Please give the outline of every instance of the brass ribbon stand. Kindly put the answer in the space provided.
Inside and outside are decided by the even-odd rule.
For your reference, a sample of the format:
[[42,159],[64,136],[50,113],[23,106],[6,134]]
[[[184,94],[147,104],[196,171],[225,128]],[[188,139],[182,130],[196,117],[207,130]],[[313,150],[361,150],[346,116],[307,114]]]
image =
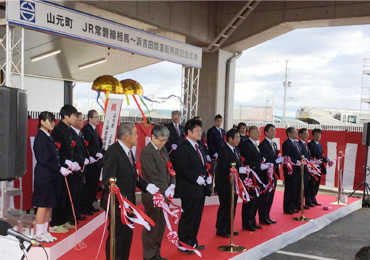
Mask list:
[[304,215],[304,180],[304,162],[303,164],[304,155],[301,155],[301,167],[300,171],[301,177],[301,215],[300,217],[296,217],[292,218],[293,220],[300,221],[311,221],[314,219],[310,218],[305,218]]
[[347,205],[347,204],[340,201],[341,191],[341,175],[342,175],[341,171],[342,155],[342,151],[339,152],[338,165],[338,188],[337,201],[333,202],[332,202],[329,204],[336,205]]
[[[233,244],[234,232],[234,200],[235,186],[235,182],[234,178],[235,178],[234,174],[235,173],[231,174],[231,207],[230,214],[231,218],[230,225],[230,245],[219,246],[218,249],[219,250],[224,252],[228,252],[232,253],[237,252],[242,252],[246,250],[246,248],[242,246],[235,245]],[[236,170],[235,168],[236,164],[234,161],[232,164],[231,162],[231,167]]]
[[[111,192],[110,203],[109,201],[110,205],[110,260],[114,260],[116,259],[115,255],[115,251],[116,244],[115,246],[116,241],[115,240],[115,207],[116,197],[115,193]],[[116,180],[118,180],[114,177],[113,177],[109,179],[110,187],[110,191],[112,191],[112,187],[116,187]]]

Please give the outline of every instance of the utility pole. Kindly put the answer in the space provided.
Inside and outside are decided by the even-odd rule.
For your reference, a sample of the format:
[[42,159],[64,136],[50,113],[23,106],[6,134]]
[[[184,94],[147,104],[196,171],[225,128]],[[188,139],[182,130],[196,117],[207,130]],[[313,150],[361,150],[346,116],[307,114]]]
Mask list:
[[288,62],[290,61],[286,60],[285,73],[285,80],[283,84],[284,86],[284,95],[283,112],[283,121],[285,121],[286,107],[286,91],[287,87],[290,87],[291,83],[292,82],[288,82]]

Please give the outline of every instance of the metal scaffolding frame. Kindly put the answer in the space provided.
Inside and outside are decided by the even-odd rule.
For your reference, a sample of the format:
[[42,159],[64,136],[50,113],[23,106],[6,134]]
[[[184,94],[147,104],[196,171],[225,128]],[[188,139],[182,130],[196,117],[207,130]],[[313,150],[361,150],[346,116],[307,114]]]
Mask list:
[[364,110],[369,110],[370,106],[369,107],[370,103],[370,58],[364,58],[363,65],[362,82],[361,95],[361,99],[360,110],[363,111],[362,104],[367,104],[367,108]]
[[197,115],[198,111],[198,105],[199,85],[200,69],[198,68],[183,66],[182,71],[181,95],[185,106],[181,108],[182,118],[181,122],[185,122],[190,119]]

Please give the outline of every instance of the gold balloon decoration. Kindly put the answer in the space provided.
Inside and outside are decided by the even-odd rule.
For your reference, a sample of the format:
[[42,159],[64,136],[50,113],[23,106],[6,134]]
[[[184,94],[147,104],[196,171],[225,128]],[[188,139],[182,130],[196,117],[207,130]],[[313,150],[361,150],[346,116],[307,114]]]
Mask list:
[[124,93],[121,82],[114,77],[110,75],[103,75],[105,76],[101,76],[95,79],[93,83],[92,88],[94,90],[112,93],[113,94],[124,94]]
[[123,91],[123,94],[128,95],[144,95],[144,92],[142,87],[137,81],[130,79],[126,79],[119,82],[122,84]]

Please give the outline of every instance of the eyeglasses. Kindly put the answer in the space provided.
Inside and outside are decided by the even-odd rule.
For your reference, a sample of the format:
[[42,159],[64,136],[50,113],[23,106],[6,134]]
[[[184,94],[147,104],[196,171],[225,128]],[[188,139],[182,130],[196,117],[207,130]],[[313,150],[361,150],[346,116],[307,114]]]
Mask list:
[[92,118],[99,118],[100,120],[100,116],[95,116]]
[[201,134],[202,130],[201,128],[198,129],[193,129],[192,131],[196,132],[200,132]]

